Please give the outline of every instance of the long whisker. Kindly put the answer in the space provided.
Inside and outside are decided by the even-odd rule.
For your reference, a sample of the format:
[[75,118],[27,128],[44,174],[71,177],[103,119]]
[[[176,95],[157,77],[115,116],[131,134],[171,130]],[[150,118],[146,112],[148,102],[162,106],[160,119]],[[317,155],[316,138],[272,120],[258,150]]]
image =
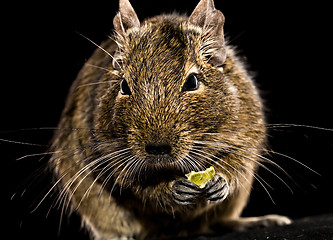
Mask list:
[[76,88],[78,88],[90,86],[103,84],[116,83],[120,81],[118,80],[110,80],[108,81],[102,81],[91,83],[81,85]]
[[18,161],[22,160],[26,158],[41,156],[44,156],[53,154],[61,152],[62,151],[56,151],[54,152],[45,152],[41,153],[29,154],[23,156],[16,159],[16,161]]
[[[267,162],[268,162],[273,165],[279,169],[290,178],[292,179],[292,177],[280,166],[279,165],[268,158],[256,153],[250,151],[242,148],[231,145],[225,141],[223,142],[225,143],[207,142],[203,142],[201,141],[197,143],[212,145],[214,145],[218,147],[220,146],[230,148],[244,152],[248,153],[249,154],[253,155]],[[258,160],[257,163],[259,163]]]
[[320,176],[322,175],[305,164],[294,158],[290,156],[279,152],[267,150],[267,151],[276,155],[278,155],[289,159],[297,163],[298,164],[299,164],[305,168]]
[[[308,125],[294,124],[267,124],[267,127],[270,128],[280,128],[295,127],[301,127],[313,129],[328,131],[333,131],[333,129],[320,127],[312,126]],[[273,154],[278,155],[291,160],[299,164],[305,168],[318,175],[321,176],[321,174],[316,171],[305,164],[294,158],[285,154],[274,151],[269,151],[271,150],[264,149],[264,151],[269,152]],[[272,161],[260,155],[259,157],[264,160],[269,162],[282,171],[290,178],[293,179],[288,175],[289,174],[283,170],[279,165]],[[228,132],[224,132],[222,133],[199,133],[202,135],[212,135],[212,136],[216,135],[216,136],[228,134]],[[244,151],[246,150],[241,150]]]
[[108,158],[115,154],[117,155],[118,154],[124,151],[128,151],[128,149],[122,149],[117,151],[116,151],[101,157],[95,160],[94,160],[86,165],[72,177],[71,178],[64,186],[63,193],[66,194],[67,194],[66,190],[70,189],[75,182],[82,174],[93,166],[96,165],[98,165],[93,168],[93,170],[90,170],[76,185],[72,191],[72,193],[69,198],[70,199],[72,198],[75,192],[78,188],[79,186],[88,175],[95,170],[101,165],[105,163],[104,161],[108,161],[109,160]]
[[[121,188],[123,186],[124,186],[124,182],[130,182],[132,181],[128,181],[131,176],[132,175],[134,170],[136,167],[137,163],[139,160],[135,157],[133,155],[133,157],[129,163],[127,164],[128,166],[127,170],[123,177],[122,176],[122,180],[120,184]],[[121,189],[120,187],[120,192],[121,194]]]
[[[110,140],[95,142],[83,148],[81,147],[74,149],[75,150],[71,156],[68,157],[72,157],[79,152],[87,148],[91,148],[97,144],[101,144],[109,142],[106,146],[101,147],[100,145],[96,146],[95,150],[100,151],[101,151],[112,146],[114,145],[112,144],[118,144],[119,137],[118,139],[113,139],[110,143]],[[58,177],[58,179],[44,197],[44,198],[48,195],[49,195],[52,190],[62,181],[67,174],[69,174],[72,169],[80,164],[91,160],[93,156],[89,156],[89,157],[79,161],[74,164],[63,173],[62,172],[62,176]],[[69,194],[65,191],[71,186],[67,185],[72,181],[74,182],[80,174],[83,174],[87,166],[85,166],[83,170],[83,168],[78,172],[72,176],[68,182],[64,184],[63,190],[59,194],[58,200],[54,203],[50,207],[57,205],[57,202],[61,203],[64,199],[65,198],[60,196],[64,195]],[[96,159],[92,161],[92,162],[88,164],[88,167],[94,163],[97,163],[96,160],[103,161],[102,157],[98,158],[100,159]],[[117,154],[118,151],[109,154],[110,156],[113,154]],[[57,165],[61,163],[60,160],[57,164]],[[64,155],[66,152],[68,151],[64,151]],[[42,200],[40,203],[44,200],[42,198]],[[60,199],[63,198],[63,200]],[[92,149],[94,152],[93,148]],[[61,160],[61,155],[60,158]],[[60,203],[59,206],[61,205]]]
[[[37,209],[39,208],[39,207],[42,203],[60,183],[70,172],[70,170],[82,163],[90,160],[89,156],[88,158],[84,159],[74,163],[71,167],[66,170],[62,175],[58,177],[57,181],[54,183],[53,184],[44,195],[37,205],[35,206],[31,212],[33,212]],[[72,151],[71,155],[66,157],[72,158],[71,157],[87,148],[90,148],[96,144],[97,143],[92,143],[94,144],[90,144],[84,147],[79,147],[72,149],[70,147],[64,148],[65,149],[61,151],[57,151],[57,153],[63,153],[64,155],[68,153],[68,150]],[[58,205],[53,203],[52,203],[50,208],[49,211],[50,211],[53,206]],[[56,165],[53,167],[55,167],[61,163],[59,160]],[[57,157],[60,157],[61,159],[61,155]],[[56,202],[58,202],[59,198],[58,199]],[[61,196],[61,191],[60,194]]]
[[[203,151],[197,148],[194,148],[194,150],[210,156],[213,157],[211,158],[205,158],[208,159],[213,163],[217,165],[222,168],[232,176],[234,175],[223,166],[219,163],[217,161],[221,161],[225,164],[230,167],[239,174],[249,183],[251,182],[241,173],[234,167],[233,166],[222,159],[217,157],[216,156],[205,151]],[[238,177],[236,181],[242,185],[239,181]],[[213,158],[215,158],[216,161],[214,161],[212,158]],[[244,189],[247,189],[244,187],[243,185]],[[203,154],[202,156],[204,156]]]
[[28,142],[18,141],[6,139],[0,138],[0,142],[12,143],[16,144],[25,145],[32,146],[43,147],[47,147],[47,145],[43,144],[30,143]]
[[[202,152],[199,152],[198,149],[196,149],[192,148],[192,153],[200,157],[202,161],[208,160],[208,162],[206,161],[208,163],[215,164],[220,167],[225,171],[231,175],[229,176],[235,176],[232,173],[219,163],[211,158],[202,154]],[[238,181],[240,180],[236,177],[237,182],[246,190],[245,186],[240,182]],[[226,162],[219,158],[218,159],[218,160],[224,162],[222,163],[226,163]],[[207,154],[209,153],[205,152],[203,153]]]
[[[221,161],[221,160],[239,174],[249,183],[251,183],[247,178],[234,167],[230,164],[226,162],[219,158],[218,158],[214,155],[210,154],[211,155],[217,159]],[[268,190],[260,180],[252,173],[253,176],[259,183],[264,189],[273,203],[274,205],[275,203],[275,202],[272,197]],[[222,165],[213,160],[211,161],[221,167],[231,175],[232,175],[229,171],[225,169]],[[238,178],[236,178],[238,184],[239,184],[250,194],[249,192],[244,185],[240,182]],[[207,154],[209,154],[210,153],[204,152]],[[249,170],[248,170],[248,171],[252,172]]]
[[[280,166],[271,160],[258,154],[252,152],[241,148],[228,145],[225,145],[220,143],[200,142],[203,144],[210,144],[217,147],[224,147],[242,151],[253,155],[261,158],[277,167],[285,173],[289,178],[293,180],[291,176]],[[277,178],[293,193],[293,191],[289,185],[280,177],[266,166],[260,162],[252,158],[245,155],[240,154],[234,151],[231,152],[234,154],[243,157],[258,164],[258,165],[266,170],[272,174]],[[214,148],[218,150],[220,149],[216,148]]]
[[204,164],[199,161],[195,161],[195,159],[193,159],[191,155],[186,156],[193,162],[194,162],[194,164],[198,165],[197,169],[193,169],[196,171],[201,171],[205,170],[206,166],[205,168]]
[[[77,185],[77,187],[82,183],[85,178],[101,166],[108,162],[112,163],[113,161],[113,159],[118,158],[124,155],[128,154],[128,150],[130,149],[126,149],[126,151],[119,154],[110,158],[109,157],[109,156],[98,164],[85,175]],[[108,167],[110,166],[107,166],[102,169],[102,170],[94,180],[81,198],[81,199],[77,207],[79,207],[81,203],[85,198],[87,196],[88,196],[91,191],[92,188],[99,178],[107,171],[104,170],[110,168]],[[121,160],[117,159],[116,161],[111,168]]]
[[[262,185],[260,182],[261,181],[265,184],[271,189],[274,190],[274,188],[269,184],[258,174],[257,175],[255,171],[254,173],[251,169],[249,169],[244,165],[243,165],[238,162],[234,160],[233,161],[233,162],[247,171]],[[233,153],[233,151],[230,152]]]
[[266,127],[269,128],[285,128],[296,127],[305,128],[314,129],[318,130],[329,131],[333,132],[333,129],[331,128],[327,128],[315,126],[299,124],[295,124],[291,123],[293,124],[267,124]]
[[[119,179],[119,178],[122,174],[127,168],[128,166],[128,162],[129,162],[135,158],[134,156],[130,156],[130,158],[123,162],[118,168],[123,165],[126,164],[122,169],[120,173],[118,175],[114,182],[112,189],[111,187],[110,195],[111,197],[111,193],[112,194],[117,183]],[[120,195],[121,193],[122,187],[120,184]]]
[[239,174],[249,183],[251,183],[248,179],[233,166],[227,162],[223,160],[220,158],[219,158],[212,154],[205,151],[199,150],[201,149],[196,149],[196,151],[198,151],[208,155],[212,157],[213,159],[214,157],[217,161],[221,161],[225,164],[230,167]]
[[78,32],[77,32],[78,34],[90,42],[104,52],[109,56],[113,59],[112,60],[117,63],[120,69],[122,69],[122,67],[115,58],[115,57],[110,54],[109,52],[99,45],[87,37],[82,34]]
[[193,158],[192,159],[190,155],[188,155],[183,159],[184,163],[189,163],[187,164],[181,164],[184,165],[186,169],[183,169],[187,172],[194,171],[202,171],[206,168],[199,162],[201,161],[194,161]]
[[[68,170],[60,177],[59,177],[55,183],[53,183],[52,187],[50,187],[46,193],[38,203],[32,210],[31,212],[32,212],[36,211],[39,207],[44,201],[52,192],[60,183],[65,176],[69,173],[70,169],[66,169]],[[81,161],[71,166],[73,167],[79,165]],[[51,204],[49,211],[49,213],[51,209],[53,205],[54,204]],[[76,152],[80,151],[77,148]],[[74,151],[73,155],[77,154]],[[60,164],[59,162],[57,165]]]
[[[99,198],[100,198],[102,193],[104,189],[108,183],[109,181],[119,168],[124,165],[127,161],[129,159],[133,156],[129,154],[131,153],[127,153],[127,157],[126,155],[125,157],[120,159],[112,165],[110,165],[106,166],[103,170],[104,170],[103,175],[110,169],[113,169],[113,171],[107,175],[107,176],[103,181],[101,185],[100,193],[99,194]],[[121,163],[119,162],[123,162],[120,165],[115,168],[114,168],[117,164]],[[111,198],[111,195],[110,196]]]
[[143,168],[146,164],[145,165],[145,161],[139,161],[139,166],[137,168],[137,172],[136,170],[139,182],[141,182],[141,179],[140,178],[142,174],[141,173]]
[[95,67],[95,68],[103,70],[111,74],[115,75],[119,77],[122,77],[117,73],[120,73],[116,70],[111,70],[107,68],[92,64],[88,63],[86,63],[84,64],[91,67]]
[[[25,128],[13,130],[1,131],[0,134],[17,133],[19,132],[30,131],[48,130],[52,131],[78,131],[95,132],[106,133],[110,133],[110,131],[108,130],[99,129],[85,128],[68,128],[50,127],[40,127],[36,128]],[[35,143],[30,143],[17,141],[17,142],[13,140],[3,139],[1,137],[0,141],[8,142],[12,143],[16,143],[20,144],[22,143],[26,145],[33,144]],[[38,146],[39,145],[45,147],[43,146],[48,146],[46,145],[34,144]]]

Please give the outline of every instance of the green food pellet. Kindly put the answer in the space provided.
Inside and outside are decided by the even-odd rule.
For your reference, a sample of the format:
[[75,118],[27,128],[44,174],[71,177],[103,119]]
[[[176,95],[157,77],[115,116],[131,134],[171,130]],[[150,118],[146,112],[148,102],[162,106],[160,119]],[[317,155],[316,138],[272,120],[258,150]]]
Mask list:
[[209,181],[214,177],[215,173],[214,167],[212,165],[211,167],[206,169],[205,171],[201,171],[197,172],[192,171],[189,173],[185,175],[189,181],[193,182],[194,183],[200,187],[198,188],[204,188]]

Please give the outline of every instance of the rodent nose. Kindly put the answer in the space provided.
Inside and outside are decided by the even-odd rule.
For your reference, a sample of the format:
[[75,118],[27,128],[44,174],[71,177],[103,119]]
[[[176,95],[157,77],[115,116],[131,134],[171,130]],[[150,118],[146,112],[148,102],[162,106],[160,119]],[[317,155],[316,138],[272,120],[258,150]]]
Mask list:
[[170,154],[172,149],[170,145],[165,143],[150,143],[145,146],[145,150],[148,154],[157,155],[161,155]]

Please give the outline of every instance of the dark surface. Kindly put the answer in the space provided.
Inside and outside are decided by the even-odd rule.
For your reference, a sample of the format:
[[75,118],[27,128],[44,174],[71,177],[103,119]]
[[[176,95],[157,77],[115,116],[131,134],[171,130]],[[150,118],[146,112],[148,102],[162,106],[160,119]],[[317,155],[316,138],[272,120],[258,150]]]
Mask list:
[[299,219],[295,220],[292,224],[284,226],[276,227],[272,227],[241,232],[234,232],[219,236],[201,236],[189,238],[178,238],[175,240],[269,240],[333,240],[333,215],[322,215],[320,216],[316,216]]
[[[262,239],[279,240],[333,240],[333,215],[322,215],[295,220],[293,224],[280,227],[273,227],[264,229],[248,231],[237,233],[231,233],[224,236],[209,238],[207,239],[213,240],[217,240],[221,239],[226,240],[253,240],[255,239],[260,240]],[[201,238],[202,240],[205,238]]]
[[249,230],[241,232],[233,232],[226,234],[218,236],[200,236],[189,238],[178,238],[173,240],[269,240],[333,240],[333,215],[321,215],[319,216],[313,216],[295,220],[292,224],[284,226],[275,227],[271,227],[259,229]]
[[[98,44],[112,32],[112,20],[118,8],[118,0],[83,2],[81,1],[62,1],[37,3],[29,1],[19,2],[13,1],[2,4],[1,27],[1,38],[0,133],[0,139],[41,144],[42,146],[23,145],[17,143],[0,141],[2,220],[5,222],[3,228],[10,233],[11,239],[88,239],[88,235],[81,229],[79,218],[74,215],[70,218],[61,215],[61,208],[51,208],[57,194],[50,195],[39,205],[40,201],[50,188],[51,176],[45,168],[48,156],[41,160],[42,155],[27,157],[32,154],[39,154],[47,151],[47,145],[52,136],[52,129],[31,129],[43,127],[56,127],[69,88],[79,70],[96,47],[77,33],[83,34]],[[224,1],[216,0],[216,7],[224,12],[226,19],[225,30],[232,44],[238,46],[239,54],[246,56],[249,67],[256,75],[256,80],[267,107],[267,117],[269,123],[306,125],[333,129],[332,100],[332,18],[330,2],[323,1],[291,3],[287,1],[270,2],[256,1]],[[268,157],[279,164],[289,174],[291,179],[282,171],[272,166],[267,165],[276,175],[262,168],[258,173],[272,188],[265,184],[267,191],[256,181],[249,204],[244,212],[244,216],[257,216],[267,214],[281,214],[297,219],[309,216],[333,213],[333,196],[331,192],[333,181],[333,134],[331,130],[317,129],[292,125],[288,127],[269,127],[269,147],[280,154],[272,154]],[[332,229],[324,226],[332,226],[332,214],[325,217],[316,217],[310,222],[297,222],[293,225],[276,229],[266,236],[265,230],[236,234],[241,239],[275,239],[284,239],[280,235],[285,233],[290,239],[298,239],[297,236],[312,236],[318,234],[316,239],[331,239]],[[140,19],[176,9],[180,12],[191,13],[198,1],[192,0],[163,1],[133,0],[132,3]],[[234,232],[224,237],[231,239],[237,239]],[[320,174],[315,173],[301,164],[305,164]],[[28,156],[20,161],[15,160],[23,156]],[[302,163],[297,163],[285,154]],[[327,238],[320,238],[324,233]]]

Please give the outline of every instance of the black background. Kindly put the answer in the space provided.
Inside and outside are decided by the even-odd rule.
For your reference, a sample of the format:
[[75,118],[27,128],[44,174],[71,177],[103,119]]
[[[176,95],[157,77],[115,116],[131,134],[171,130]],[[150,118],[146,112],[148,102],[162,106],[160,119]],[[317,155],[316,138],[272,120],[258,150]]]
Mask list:
[[[46,1],[37,4],[30,1],[12,3],[1,6],[1,102],[0,139],[47,145],[52,135],[52,130],[32,130],[29,128],[56,127],[68,90],[78,71],[96,47],[77,33],[82,34],[100,44],[112,31],[112,20],[118,8],[118,0],[77,2]],[[290,3],[290,1],[224,1],[216,0],[216,8],[220,9],[226,17],[225,30],[232,45],[238,46],[239,54],[247,57],[250,69],[256,73],[256,81],[267,106],[267,119],[270,124],[298,124],[333,129],[332,100],[332,39],[331,35],[332,23],[331,6],[320,1],[302,1]],[[275,204],[260,184],[255,184],[249,204],[243,214],[247,216],[277,213],[296,218],[333,212],[333,197],[332,193],[333,175],[333,131],[294,126],[292,127],[270,129],[270,146],[273,150],[296,159],[318,172],[320,176],[292,160],[277,154],[269,156],[290,174],[292,180],[282,172],[272,166],[269,168],[285,181],[292,191],[280,180],[271,173],[263,169],[259,171],[260,176],[275,189],[267,188]],[[36,146],[0,141],[0,149],[2,166],[1,195],[3,212],[2,219],[12,239],[31,238],[38,239],[86,239],[87,235],[80,230],[80,223],[77,216],[61,218],[59,209],[53,209],[48,213],[55,196],[48,197],[37,209],[33,211],[50,185],[51,177],[47,170],[43,172],[47,158],[27,157],[21,160],[15,159],[28,155],[47,151],[46,146]],[[141,20],[146,17],[174,10],[190,14],[198,2],[194,0],[162,1],[132,0],[132,4]],[[57,232],[61,221],[61,231]]]

